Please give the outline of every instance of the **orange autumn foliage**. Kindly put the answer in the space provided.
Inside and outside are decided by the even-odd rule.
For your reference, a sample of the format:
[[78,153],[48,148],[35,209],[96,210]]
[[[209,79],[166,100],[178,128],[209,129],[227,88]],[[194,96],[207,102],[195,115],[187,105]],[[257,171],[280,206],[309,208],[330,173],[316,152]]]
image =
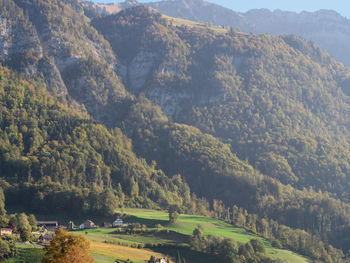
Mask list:
[[84,237],[71,234],[66,231],[62,229],[60,229],[55,232],[55,235],[49,246],[45,249],[46,253],[41,263],[68,263],[66,262],[75,263],[90,263],[94,262],[93,258],[91,257],[89,249],[90,245],[88,241]]

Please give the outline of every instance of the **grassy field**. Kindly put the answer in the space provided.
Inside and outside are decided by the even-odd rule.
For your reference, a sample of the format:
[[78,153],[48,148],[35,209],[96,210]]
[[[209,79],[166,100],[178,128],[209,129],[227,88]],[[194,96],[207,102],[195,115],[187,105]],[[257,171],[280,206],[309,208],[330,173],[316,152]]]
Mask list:
[[[91,243],[91,250],[96,262],[113,262],[117,259],[130,259],[134,262],[144,262],[145,259],[149,259],[151,255],[168,255],[173,258],[177,255],[177,250],[166,248],[139,249],[126,247],[123,245],[134,246],[148,244],[169,244],[186,246],[189,237],[198,225],[202,225],[204,229],[205,234],[215,235],[234,239],[244,244],[253,238],[262,240],[265,244],[268,255],[273,258],[280,259],[287,263],[302,263],[311,262],[306,258],[287,250],[273,248],[269,242],[240,228],[236,228],[229,224],[222,221],[207,217],[188,215],[181,215],[177,223],[174,225],[169,224],[167,212],[143,209],[126,209],[118,212],[122,214],[127,214],[124,217],[124,223],[137,223],[147,225],[147,232],[136,234],[127,234],[123,232],[119,232],[114,228],[101,228],[89,230],[75,231],[74,234],[84,235]],[[208,263],[214,260],[208,256],[190,251],[185,247],[180,251],[190,263]],[[68,216],[63,214],[49,217],[47,216],[39,216],[38,218],[46,220],[59,220],[61,224],[72,220],[78,224],[88,218],[77,216]],[[116,217],[106,218],[90,217],[97,224],[114,221]],[[21,252],[20,258],[24,256],[31,251],[24,249]],[[7,261],[11,263],[16,262],[24,262],[18,258],[14,261]],[[162,227],[158,228],[160,224]]]
[[9,263],[36,263],[41,262],[42,259],[44,255],[44,251],[42,249],[38,248],[21,246],[17,246],[18,251],[18,255],[14,258],[9,259],[4,262]]
[[273,258],[278,258],[290,263],[303,263],[310,262],[308,259],[288,250],[279,249],[273,248],[269,242],[253,234],[249,233],[243,229],[234,227],[231,225],[220,220],[201,216],[185,215],[181,215],[176,225],[168,225],[168,215],[166,212],[142,209],[126,209],[124,213],[134,216],[130,221],[133,221],[145,224],[149,227],[155,227],[158,223],[170,230],[178,232],[185,235],[191,235],[194,229],[199,225],[203,226],[205,234],[216,235],[231,238],[243,243],[245,243],[254,238],[262,240],[265,244],[268,255]]
[[110,244],[95,242],[91,242],[90,247],[91,252],[94,258],[96,263],[103,262],[115,262],[116,259],[120,259],[125,260],[129,259],[135,263],[144,263],[145,260],[149,260],[152,255],[159,258],[163,256],[162,254],[156,252],[143,249],[139,249],[121,246]]
[[[289,263],[303,263],[310,262],[308,259],[288,250],[279,249],[273,248],[269,242],[255,235],[248,232],[241,228],[237,228],[220,220],[201,216],[185,215],[181,215],[177,223],[174,225],[169,224],[168,219],[168,214],[163,211],[159,211],[143,209],[125,209],[123,212],[119,210],[119,213],[124,213],[131,216],[124,217],[124,223],[138,223],[146,225],[149,232],[138,234],[129,234],[121,233],[112,228],[101,228],[83,231],[77,231],[74,233],[83,235],[94,244],[102,244],[105,246],[119,243],[136,246],[140,244],[171,244],[186,245],[188,238],[192,233],[195,228],[199,225],[203,226],[205,234],[215,235],[234,239],[241,243],[245,243],[254,238],[262,240],[265,244],[268,255],[273,258],[277,258]],[[152,250],[167,255],[175,256],[177,252],[170,249],[158,248]],[[110,256],[107,249],[99,252],[93,251],[101,256],[105,255]],[[193,259],[191,262],[207,262],[204,259],[198,260]],[[156,231],[158,225],[162,225],[161,231]],[[187,253],[189,258],[192,252],[184,251],[180,253]],[[200,254],[195,257],[200,259]],[[143,252],[148,250],[142,250]]]
[[188,236],[174,231],[152,231],[143,233],[133,234],[129,234],[117,232],[114,228],[100,228],[96,229],[77,231],[73,232],[77,234],[83,235],[89,240],[94,242],[115,243],[119,242],[125,244],[130,245],[134,244],[136,246],[140,244],[164,244],[181,245],[185,245],[188,240]]

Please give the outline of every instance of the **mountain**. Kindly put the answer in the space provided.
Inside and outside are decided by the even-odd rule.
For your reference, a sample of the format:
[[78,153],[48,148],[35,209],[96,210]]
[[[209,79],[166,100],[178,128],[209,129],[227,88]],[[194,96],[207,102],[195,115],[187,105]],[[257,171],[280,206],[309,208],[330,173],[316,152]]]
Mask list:
[[[171,204],[191,200],[188,186],[176,177],[172,179],[134,154],[130,140],[117,128],[109,130],[95,119],[101,120],[107,125],[112,122],[118,124],[118,113],[122,115],[126,104],[131,103],[133,96],[126,91],[120,80],[112,69],[116,67],[117,61],[109,45],[88,22],[78,2],[46,1],[23,1],[1,0],[1,41],[2,45],[0,93],[1,107],[0,172],[9,205],[21,204],[34,211],[45,212],[55,210],[90,212],[109,212],[106,199],[110,200],[109,190],[113,189],[113,195],[121,206],[125,201],[132,206],[167,207]],[[112,207],[117,204],[112,201]]]
[[[231,145],[231,149],[242,159],[248,159],[250,164],[269,174],[274,173],[283,183],[301,187],[310,186],[316,189],[337,193],[346,183],[347,168],[343,165],[339,172],[334,171],[333,186],[327,186],[321,178],[328,180],[330,175],[323,174],[324,168],[318,167],[317,181],[311,174],[305,173],[305,163],[304,151],[316,156],[331,155],[336,147],[345,155],[347,151],[344,142],[348,140],[348,130],[347,117],[350,113],[349,99],[344,92],[350,71],[316,46],[295,37],[273,37],[266,35],[257,36],[227,30],[223,35],[218,28],[208,28],[200,33],[200,28],[174,25],[165,27],[162,18],[153,13],[148,16],[139,10],[141,15],[131,21],[123,16],[110,16],[96,20],[92,23],[111,44],[126,72],[122,77],[125,87],[134,94],[143,94],[160,107],[172,120],[194,126],[218,138]],[[282,170],[277,172],[269,165],[271,158],[280,163]],[[331,150],[326,144],[331,140],[338,143]],[[335,158],[328,161],[338,167]],[[276,148],[272,150],[265,146],[272,144]],[[347,201],[342,191],[342,198]]]
[[285,246],[321,262],[345,262],[345,257],[338,248],[348,251],[350,247],[347,236],[350,231],[349,162],[349,96],[350,70],[314,44],[297,37],[246,34],[236,30],[165,16],[146,6],[137,6],[112,15],[102,15],[77,0],[0,0],[0,36],[1,50],[0,93],[1,109],[0,165],[1,185],[5,190],[7,206],[25,205],[28,210],[45,212],[64,211],[88,213],[112,213],[116,206],[167,208],[177,206],[185,213],[214,214],[222,218],[233,218],[243,226],[272,240],[277,239]]
[[[146,11],[142,6],[118,14],[96,19],[92,23],[110,43],[125,69],[121,75],[127,89],[134,94],[142,94],[161,107],[172,121],[168,121],[161,113],[154,114],[155,108],[144,105],[126,119],[126,132],[132,139],[137,153],[151,160],[155,160],[166,173],[181,173],[197,195],[223,200],[228,204],[233,200],[250,211],[267,214],[285,224],[304,229],[313,229],[316,225],[310,221],[310,214],[303,219],[293,217],[293,204],[304,212],[310,209],[309,205],[315,201],[321,207],[315,215],[336,205],[330,200],[318,203],[325,195],[315,196],[310,204],[306,199],[312,197],[314,189],[348,202],[346,194],[348,167],[348,127],[346,119],[349,112],[349,99],[344,92],[350,71],[315,45],[294,37],[272,37],[268,35],[253,35],[206,25],[198,25],[192,22],[162,17],[153,10]],[[336,226],[321,223],[321,228],[334,234]],[[177,126],[173,121],[196,126],[200,131],[187,126]],[[305,196],[305,187],[311,189]],[[291,195],[291,185],[294,189]],[[268,177],[261,175],[258,170]]]
[[266,33],[274,35],[296,35],[312,41],[318,44],[321,48],[325,49],[334,57],[346,65],[350,65],[350,50],[347,44],[350,39],[349,35],[350,29],[350,20],[331,10],[322,10],[314,12],[305,12],[298,13],[278,10],[272,11],[265,9],[259,9],[251,10],[245,13],[235,12],[204,0],[184,0],[170,1],[162,1],[149,4],[161,13],[171,16],[202,22],[212,23],[216,25],[230,26],[234,28],[239,28],[242,32],[258,34],[262,34]]
[[[322,48],[328,51],[332,56],[346,65],[350,66],[350,49],[347,44],[350,40],[350,20],[331,10],[321,10],[314,12],[304,12],[299,13],[279,10],[271,11],[267,9],[257,9],[251,10],[245,13],[236,12],[232,10],[204,0],[164,0],[166,1],[152,2],[146,4],[168,16],[175,17],[201,22],[211,23],[218,26],[229,26],[235,29],[239,28],[243,32],[247,33],[262,34],[266,33],[274,35],[296,35],[312,41],[316,43]],[[106,13],[115,13],[131,6],[130,1],[118,4],[100,5]],[[137,5],[137,2],[132,1],[132,5]]]

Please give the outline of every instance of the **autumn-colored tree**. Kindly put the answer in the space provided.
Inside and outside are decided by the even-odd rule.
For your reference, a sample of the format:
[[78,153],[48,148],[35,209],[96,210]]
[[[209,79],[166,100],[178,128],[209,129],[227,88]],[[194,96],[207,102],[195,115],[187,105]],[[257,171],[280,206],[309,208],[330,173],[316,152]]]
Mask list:
[[45,249],[46,253],[41,263],[64,263],[68,262],[73,263],[89,263],[94,261],[90,254],[89,249],[89,243],[84,237],[75,235],[68,232],[62,229],[60,229],[55,232],[55,235],[49,246]]

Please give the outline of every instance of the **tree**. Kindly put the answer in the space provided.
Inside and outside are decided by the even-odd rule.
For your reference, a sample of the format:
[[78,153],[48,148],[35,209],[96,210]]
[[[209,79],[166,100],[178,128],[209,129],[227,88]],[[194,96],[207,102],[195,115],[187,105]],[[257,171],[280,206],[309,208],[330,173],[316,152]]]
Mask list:
[[89,249],[89,243],[84,237],[75,235],[68,232],[62,229],[60,229],[55,232],[55,235],[49,246],[45,249],[46,253],[41,263],[64,263],[68,262],[73,263],[89,263],[94,261],[90,254]]
[[190,244],[193,249],[197,251],[202,251],[204,240],[205,240],[204,231],[203,227],[200,225],[198,225],[198,227],[194,229],[192,236],[190,238]]
[[5,197],[2,187],[0,187],[0,215],[4,215],[6,214],[5,205]]
[[31,232],[32,228],[28,220],[28,218],[26,214],[22,213],[17,215],[18,226],[17,226],[20,233],[20,236],[23,241],[26,241],[30,239],[31,237]]
[[265,252],[265,247],[264,243],[260,240],[256,239],[252,239],[250,242],[255,252],[263,253],[263,255],[266,251]]
[[3,259],[6,257],[7,257],[8,253],[9,255],[11,251],[10,252],[10,247],[8,242],[5,241],[0,239],[0,258]]
[[225,262],[236,262],[236,259],[238,251],[238,245],[236,241],[229,239],[226,238],[219,243],[218,248],[218,253],[222,258],[224,263]]
[[9,226],[10,219],[9,217],[4,215],[0,215],[0,227],[4,228]]
[[32,229],[35,229],[37,226],[37,220],[35,216],[36,215],[30,214],[28,217],[29,224],[31,225]]
[[113,189],[108,189],[103,192],[101,197],[102,203],[102,213],[106,216],[110,216],[114,214],[118,206],[118,204],[117,199],[112,190]]
[[176,261],[174,262],[178,263],[182,263],[182,260],[179,252],[177,249],[177,252]]
[[88,200],[90,208],[90,212],[96,214],[100,211],[101,207],[100,197],[99,192],[96,186],[94,185],[88,196]]
[[169,219],[170,223],[176,223],[178,221],[179,215],[179,210],[178,206],[174,205],[173,205],[169,207],[168,211],[169,215]]

